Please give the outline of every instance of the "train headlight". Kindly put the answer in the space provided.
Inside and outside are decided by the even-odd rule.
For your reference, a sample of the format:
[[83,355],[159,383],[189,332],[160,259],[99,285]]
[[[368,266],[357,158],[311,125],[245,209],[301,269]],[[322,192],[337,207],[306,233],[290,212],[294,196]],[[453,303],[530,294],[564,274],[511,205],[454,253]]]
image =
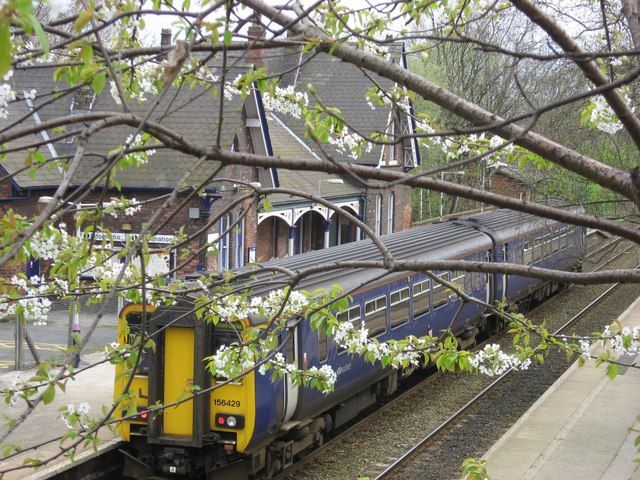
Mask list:
[[244,416],[240,415],[236,415],[224,414],[219,413],[215,415],[215,422],[216,426],[221,428],[240,429],[244,428]]

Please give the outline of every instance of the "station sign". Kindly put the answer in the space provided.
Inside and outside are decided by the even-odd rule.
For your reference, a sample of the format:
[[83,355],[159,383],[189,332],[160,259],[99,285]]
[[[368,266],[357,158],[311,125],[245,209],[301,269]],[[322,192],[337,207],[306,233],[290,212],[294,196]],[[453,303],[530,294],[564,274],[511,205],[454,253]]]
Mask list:
[[[96,242],[108,241],[111,240],[115,242],[120,242],[124,243],[128,240],[135,241],[141,235],[137,233],[112,232],[110,235],[104,232],[89,232],[84,235],[86,239],[92,239]],[[148,237],[148,242],[155,244],[172,244],[175,240],[175,235],[162,235],[154,235]]]

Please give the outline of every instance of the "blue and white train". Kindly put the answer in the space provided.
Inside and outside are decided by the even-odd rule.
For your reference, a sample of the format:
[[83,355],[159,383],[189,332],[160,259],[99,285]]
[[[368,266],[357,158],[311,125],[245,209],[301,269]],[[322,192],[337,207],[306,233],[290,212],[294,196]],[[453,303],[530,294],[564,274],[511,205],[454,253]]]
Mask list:
[[[296,362],[300,368],[329,365],[338,373],[335,391],[327,396],[314,389],[295,386],[285,380],[272,382],[267,375],[251,372],[238,382],[228,384],[161,413],[146,413],[147,406],[179,400],[193,384],[206,389],[217,381],[205,372],[203,358],[214,353],[219,346],[237,337],[228,327],[204,325],[195,318],[190,301],[184,301],[173,307],[155,310],[147,324],[157,343],[147,354],[128,389],[140,415],[119,425],[121,436],[127,442],[125,474],[135,478],[204,478],[213,479],[268,478],[290,465],[303,450],[321,444],[326,434],[348,421],[382,397],[393,393],[402,379],[401,372],[372,365],[341,350],[333,340],[311,329],[308,321],[300,323],[290,335],[284,352],[288,362]],[[431,224],[381,237],[395,258],[407,260],[463,260],[487,262],[507,262],[566,270],[578,270],[586,251],[586,229],[507,210],[496,210],[460,219]],[[329,288],[338,282],[346,292],[355,288],[349,308],[338,315],[345,320],[364,323],[370,334],[381,341],[413,335],[420,336],[450,328],[464,343],[471,344],[479,331],[497,327],[482,305],[467,302],[456,316],[461,300],[420,272],[398,272],[381,277],[382,270],[346,269],[312,275],[298,287],[304,289]],[[560,288],[559,284],[520,276],[442,271],[436,273],[473,296],[491,303],[501,301],[516,307],[533,300],[538,301]],[[326,262],[377,259],[381,255],[369,239],[265,263],[294,270]],[[121,342],[141,327],[141,305],[128,305],[122,311],[119,325]],[[255,275],[253,294],[262,295],[281,286],[282,276],[261,272]],[[125,376],[117,369],[115,395],[118,400],[125,388]],[[125,415],[126,400],[117,414]],[[247,319],[244,327],[253,326],[252,319]]]

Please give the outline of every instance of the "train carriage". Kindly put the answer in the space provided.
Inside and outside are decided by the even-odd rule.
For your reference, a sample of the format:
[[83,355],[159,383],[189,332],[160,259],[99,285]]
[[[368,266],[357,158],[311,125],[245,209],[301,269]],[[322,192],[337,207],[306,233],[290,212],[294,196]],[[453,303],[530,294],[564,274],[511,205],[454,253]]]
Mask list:
[[[203,359],[235,338],[235,331],[220,324],[216,327],[198,322],[187,298],[173,307],[154,310],[147,325],[157,344],[146,355],[129,391],[136,392],[140,417],[123,422],[119,427],[123,438],[129,443],[125,474],[141,479],[155,474],[165,478],[206,477],[212,479],[268,477],[287,467],[301,451],[322,443],[326,433],[352,419],[360,411],[396,389],[403,373],[373,365],[340,349],[333,339],[319,334],[304,320],[294,329],[283,351],[288,361],[302,368],[330,365],[337,374],[335,391],[327,396],[314,389],[293,386],[287,379],[271,381],[268,375],[251,372],[237,382],[222,385],[210,393],[158,413],[145,413],[149,405],[179,401],[194,384],[204,389],[217,381],[205,372]],[[520,263],[565,269],[577,269],[586,249],[584,229],[505,210],[497,210],[461,219],[432,224],[381,237],[395,258],[407,260],[460,260]],[[298,288],[308,290],[341,284],[345,291],[352,291],[349,308],[338,314],[340,319],[364,325],[370,336],[382,341],[450,330],[469,346],[487,321],[488,314],[482,305],[463,302],[449,291],[420,272],[400,272],[384,275],[380,269],[340,269],[317,274],[305,279]],[[462,272],[434,272],[471,295],[491,303],[498,299],[514,305],[550,293],[556,286],[526,277]],[[327,262],[381,259],[380,253],[370,239],[268,262],[263,267],[276,266],[294,270]],[[282,285],[284,275],[261,271],[252,279],[252,295],[261,296]],[[127,330],[134,335],[141,322],[140,305],[131,305],[124,308],[120,320],[121,342]],[[120,368],[116,383],[116,398],[124,389],[125,379]],[[260,320],[247,318],[239,329],[259,325]]]

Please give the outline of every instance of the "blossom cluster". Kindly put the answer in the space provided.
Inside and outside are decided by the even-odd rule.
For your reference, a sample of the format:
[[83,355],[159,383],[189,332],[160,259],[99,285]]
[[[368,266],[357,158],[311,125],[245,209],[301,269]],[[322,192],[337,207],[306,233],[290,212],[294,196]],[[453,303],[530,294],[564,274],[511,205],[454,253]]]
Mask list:
[[606,326],[602,333],[601,345],[615,355],[620,356],[627,354],[636,355],[640,353],[640,326],[628,327],[622,327],[618,332],[614,332],[611,326]]
[[[434,147],[439,147],[449,162],[456,161],[464,158],[486,153],[488,150],[498,148],[507,141],[498,136],[482,133],[478,134],[462,135],[453,137],[441,136],[428,137],[421,140],[422,143]],[[516,152],[516,147],[509,142],[498,151],[487,155],[487,166],[496,168],[507,164],[501,160],[512,155]],[[416,120],[416,133],[431,135],[437,132],[432,128],[426,121]]]
[[77,407],[73,403],[60,407],[58,418],[65,424],[68,429],[71,429],[79,427],[84,429],[90,423],[90,419],[87,417],[90,410],[90,405],[86,402],[80,402]]
[[531,364],[531,358],[527,358],[521,359],[514,355],[508,354],[501,350],[499,344],[488,344],[474,355],[469,357],[469,361],[473,367],[483,374],[491,377],[501,375],[510,369],[519,370],[527,370]]
[[386,366],[394,368],[405,368],[409,366],[418,366],[427,353],[434,345],[435,339],[431,337],[420,338],[413,336],[409,336],[403,341],[380,342],[372,338],[368,338],[368,331],[362,323],[358,328],[352,322],[344,322],[337,325],[334,334],[334,341],[342,348],[353,354],[359,354],[371,362],[380,361]]
[[208,362],[207,369],[215,376],[230,379],[238,377],[255,365],[255,352],[247,346],[233,345],[222,345],[212,356],[207,358]]
[[[6,119],[8,116],[8,109],[7,111],[8,104],[16,99],[16,94],[15,92],[9,83],[0,83],[0,119]],[[9,69],[9,71],[3,78],[3,82],[8,82],[13,75],[13,71]]]
[[52,226],[39,230],[32,236],[27,249],[31,256],[45,260],[50,260],[55,261],[59,258],[61,251],[70,246],[70,237],[67,232],[64,224],[60,224],[58,227]]
[[120,211],[124,211],[125,216],[133,216],[137,212],[141,210],[142,204],[134,197],[130,199],[122,198],[113,198],[108,202],[103,203],[103,212],[117,218]]
[[5,297],[0,304],[0,318],[12,317],[20,313],[23,317],[25,321],[32,321],[37,325],[46,325],[47,316],[52,304],[51,300],[45,296],[47,295],[49,288],[44,279],[36,275],[28,279],[14,275],[11,280],[11,284],[17,288],[21,293],[19,298],[13,299]]
[[293,85],[290,85],[285,88],[277,87],[275,89],[275,96],[266,91],[263,95],[263,101],[266,109],[273,112],[292,116],[297,119],[300,119],[302,114],[303,108],[307,107],[309,102],[307,94],[304,92],[295,91]]
[[[590,111],[587,123],[592,126],[604,132],[613,135],[624,127],[603,96],[598,95],[593,97],[592,98],[589,107]],[[630,101],[629,97],[625,96],[626,103],[629,105]],[[628,107],[633,111],[634,107]]]
[[373,144],[354,132],[349,133],[347,128],[345,127],[338,133],[334,131],[328,139],[328,143],[335,146],[338,152],[345,154],[356,160],[359,158],[363,151],[369,153],[373,148]]
[[[129,167],[139,167],[148,163],[149,158],[156,153],[156,149],[148,149],[150,150],[136,151],[127,153],[123,155],[122,159],[124,164]],[[125,145],[129,148],[141,147],[145,145],[148,140],[138,133],[134,138],[132,134],[126,139]]]
[[243,297],[235,295],[226,295],[208,306],[211,312],[219,317],[229,321],[241,320],[253,316],[264,318],[274,318],[276,315],[283,318],[288,318],[301,315],[308,306],[310,302],[306,293],[294,290],[290,292],[281,289],[279,290],[272,290],[267,296],[263,297],[257,296],[252,298],[248,304]]
[[[149,64],[145,64],[137,67],[132,71],[123,72],[121,75],[121,84],[126,84],[127,88],[123,91],[127,100],[132,100],[139,103],[144,103],[147,99],[147,95],[155,95],[159,93],[155,82],[154,67]],[[121,105],[121,101],[116,84],[113,80],[110,83],[110,93],[116,104]]]

